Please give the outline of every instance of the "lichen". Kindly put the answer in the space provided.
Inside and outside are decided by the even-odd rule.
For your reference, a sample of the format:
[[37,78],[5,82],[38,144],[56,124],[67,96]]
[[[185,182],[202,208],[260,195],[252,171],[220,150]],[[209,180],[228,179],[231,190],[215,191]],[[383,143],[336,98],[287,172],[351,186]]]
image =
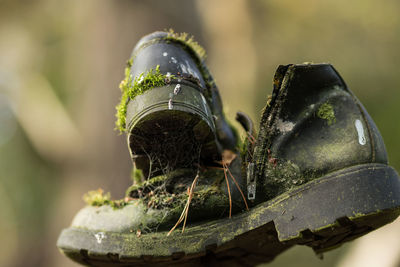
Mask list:
[[266,191],[267,198],[271,199],[280,194],[292,188],[296,185],[303,184],[305,181],[300,172],[299,167],[295,164],[289,161],[283,161],[279,160],[279,163],[275,164],[269,162],[267,163],[266,174],[267,179],[264,182],[264,187]]
[[302,171],[298,165],[293,162],[289,160],[278,159],[272,158],[275,160],[269,160],[266,164],[265,177],[267,177],[264,182],[263,185],[267,199],[272,199],[277,196],[294,188],[304,184],[315,179],[320,176],[315,170],[311,169]]
[[122,94],[120,102],[116,107],[117,111],[116,115],[117,119],[116,123],[116,127],[121,133],[126,131],[126,121],[127,105],[129,100],[133,99],[137,96],[142,94],[148,90],[156,87],[160,87],[166,85],[171,79],[176,78],[172,75],[168,76],[160,73],[160,67],[158,64],[155,69],[151,69],[146,73],[141,74],[132,81],[131,69],[132,65],[132,60],[133,59],[129,60],[125,69],[125,78],[121,82],[119,86],[121,90]]
[[328,125],[333,125],[331,124],[336,123],[336,119],[334,111],[333,106],[327,102],[325,103],[323,103],[319,108],[317,112],[317,116],[322,119],[326,120]]

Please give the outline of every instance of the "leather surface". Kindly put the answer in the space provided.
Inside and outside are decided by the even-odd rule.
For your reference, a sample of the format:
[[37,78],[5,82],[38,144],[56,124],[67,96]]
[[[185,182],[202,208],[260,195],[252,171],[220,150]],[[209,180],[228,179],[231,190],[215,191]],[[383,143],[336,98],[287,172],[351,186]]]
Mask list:
[[371,163],[382,163],[387,164],[386,150],[382,139],[376,126],[364,108],[348,88],[334,68],[329,64],[304,64],[283,66],[279,67],[274,82],[275,86],[270,106],[266,108],[261,121],[260,132],[255,151],[255,159],[257,180],[259,180],[257,190],[267,193],[267,199],[271,197],[333,171],[360,164]]

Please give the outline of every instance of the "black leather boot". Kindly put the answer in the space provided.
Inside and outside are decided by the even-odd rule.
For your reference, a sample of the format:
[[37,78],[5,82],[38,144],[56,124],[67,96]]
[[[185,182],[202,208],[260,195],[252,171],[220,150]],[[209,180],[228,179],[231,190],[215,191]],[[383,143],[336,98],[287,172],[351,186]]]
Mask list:
[[[187,178],[195,173],[175,173],[171,183],[165,183],[165,188],[172,187],[172,192],[178,190],[181,194],[162,195],[164,191],[151,194],[146,187],[151,188],[157,183],[170,180],[161,176],[146,181],[143,188],[137,185],[129,191],[129,199],[117,202],[100,197],[78,213],[71,226],[61,233],[57,245],[62,252],[76,261],[94,266],[142,266],[150,264],[157,266],[185,265],[202,266],[254,265],[271,260],[285,250],[296,244],[304,244],[310,246],[318,253],[331,249],[393,221],[400,213],[400,180],[395,170],[387,165],[387,158],[382,139],[375,125],[361,104],[349,90],[332,66],[327,64],[281,65],[275,76],[273,94],[263,113],[259,133],[253,153],[247,162],[248,176],[247,199],[253,203],[250,211],[237,213],[230,218],[217,218],[218,209],[229,206],[221,186],[216,186],[212,183],[224,177],[222,172],[199,176],[199,185],[204,191],[197,191],[197,202],[193,207],[195,223],[188,224],[184,233],[174,232],[167,237],[168,230],[183,209],[182,205],[175,206],[184,195],[179,185],[183,181],[183,190],[187,185]],[[240,119],[249,133],[254,133],[245,116]],[[140,198],[139,193],[147,194]],[[232,165],[232,171],[238,170]]]
[[202,162],[209,165],[220,159],[224,149],[235,150],[237,145],[237,137],[234,131],[226,121],[223,113],[222,104],[217,88],[204,62],[204,50],[191,38],[186,35],[172,32],[156,32],[142,38],[134,48],[126,73],[126,78],[121,82],[122,96],[121,103],[118,108],[118,117],[117,126],[122,130],[127,132],[129,146],[132,158],[137,168],[152,176],[167,172],[180,167],[192,167],[193,162],[197,163],[199,155]]
[[[190,38],[185,35],[165,32],[157,32],[142,38],[136,46],[126,69],[126,77],[120,85],[123,95],[118,110],[118,129],[127,132],[129,149],[135,165],[134,174],[134,184],[128,188],[125,199],[119,200],[111,200],[110,196],[99,191],[92,191],[86,197],[88,205],[79,211],[73,220],[72,225],[61,233],[57,245],[64,254],[78,262],[95,266],[137,266],[149,264],[167,266],[215,261],[221,263],[231,251],[229,247],[217,253],[224,259],[200,258],[220,244],[222,239],[226,241],[233,238],[235,234],[221,230],[231,221],[222,219],[244,210],[247,205],[243,191],[242,166],[237,147],[238,143],[236,134],[225,120],[220,97],[216,86],[203,61],[201,48]],[[184,233],[179,231],[174,229],[182,224],[187,226]],[[239,253],[235,258],[242,258],[243,254]],[[247,240],[242,243],[243,247],[251,240]]]
[[248,190],[249,197],[254,199],[254,203],[270,202],[265,206],[278,208],[281,213],[273,219],[280,241],[310,245],[318,252],[322,252],[367,233],[392,221],[400,214],[400,186],[399,177],[395,170],[388,165],[386,150],[381,136],[376,126],[361,103],[348,88],[335,69],[329,64],[280,65],[275,76],[273,95],[262,116],[259,135],[255,148],[253,160],[249,165]]

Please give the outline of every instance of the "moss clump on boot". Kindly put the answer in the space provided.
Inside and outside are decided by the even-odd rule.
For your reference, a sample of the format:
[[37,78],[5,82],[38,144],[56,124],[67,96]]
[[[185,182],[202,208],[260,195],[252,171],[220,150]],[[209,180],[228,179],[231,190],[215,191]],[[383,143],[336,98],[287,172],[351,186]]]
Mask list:
[[129,204],[132,200],[133,199],[127,198],[126,198],[118,200],[111,200],[111,196],[109,192],[105,193],[105,195],[103,190],[99,188],[98,190],[93,190],[88,192],[84,194],[83,199],[88,205],[93,206],[99,207],[101,206],[108,205],[112,207],[114,209],[118,209],[123,207]]
[[[153,177],[147,180],[144,180],[138,184],[136,180],[133,181],[133,185],[127,188],[126,193],[125,192],[126,197],[131,197],[138,198],[140,194],[137,192],[143,193],[147,193],[149,192],[148,188],[154,188],[164,183],[168,179],[168,175],[158,175],[160,176]],[[141,170],[139,170],[141,175],[143,175]],[[136,193],[134,195],[133,191],[134,192]]]
[[204,48],[194,40],[194,37],[185,32],[181,33],[173,32],[175,31],[171,28],[168,32],[168,36],[164,39],[168,40],[172,40],[180,43],[185,46],[186,46],[195,53],[200,60],[204,60],[206,57],[206,53]]
[[132,81],[131,69],[133,60],[129,60],[125,69],[125,78],[121,82],[119,86],[121,90],[122,94],[120,102],[116,107],[117,111],[116,115],[117,119],[116,123],[116,127],[121,133],[126,131],[126,117],[128,100],[135,98],[137,96],[142,94],[148,90],[156,87],[160,87],[166,85],[175,76],[171,75],[160,74],[160,65],[157,65],[155,69],[150,69],[147,73],[143,73],[137,77]]
[[317,116],[322,119],[326,120],[328,125],[333,125],[331,124],[336,123],[336,119],[334,111],[333,106],[327,102],[320,106],[317,112]]
[[134,185],[141,185],[145,180],[145,178],[142,170],[135,167],[132,170],[131,174],[131,178],[133,182]]
[[173,42],[178,43],[183,47],[183,49],[193,56],[197,66],[198,67],[205,82],[208,90],[204,93],[207,98],[211,98],[212,94],[210,91],[211,88],[216,88],[216,84],[209,71],[203,62],[207,57],[205,49],[196,41],[194,40],[194,36],[188,34],[184,32],[180,33],[175,32],[173,29],[169,29],[167,37],[161,39]]
[[[144,203],[146,203],[148,208],[159,209],[169,208],[182,210],[187,200],[188,196],[187,190],[190,186],[194,178],[193,170],[189,169],[178,169],[166,175],[160,175],[144,181],[141,185],[135,184],[129,187],[126,193],[126,198],[142,199]],[[201,172],[199,180],[194,192],[193,200],[191,205],[193,209],[203,210],[205,204],[208,208],[204,209],[206,210],[213,206],[223,206],[223,209],[226,209],[226,205],[229,205],[227,196],[221,189],[221,185],[224,181],[224,175],[222,170],[214,170],[212,169]]]
[[110,204],[111,200],[110,199],[111,197],[109,192],[105,194],[103,190],[99,188],[98,190],[89,191],[88,193],[84,194],[83,199],[88,205],[95,206],[100,206],[108,204]]

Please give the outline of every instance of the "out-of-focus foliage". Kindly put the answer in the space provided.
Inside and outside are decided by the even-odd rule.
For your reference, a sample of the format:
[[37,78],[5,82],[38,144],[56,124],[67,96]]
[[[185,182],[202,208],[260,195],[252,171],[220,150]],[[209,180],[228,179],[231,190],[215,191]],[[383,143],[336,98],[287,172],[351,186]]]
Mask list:
[[[237,110],[248,112],[257,122],[261,110],[271,92],[273,72],[279,64],[310,62],[329,62],[333,64],[373,117],[385,140],[391,164],[400,171],[400,123],[397,115],[400,110],[400,68],[398,68],[400,40],[400,2],[393,0],[382,1],[364,0],[293,1],[271,0],[199,0],[195,1],[175,0],[108,1],[104,0],[67,1],[55,0],[0,0],[0,236],[0,266],[77,266],[56,251],[55,244],[59,232],[71,222],[73,216],[83,204],[82,197],[84,192],[101,187],[120,198],[130,182],[129,176],[131,165],[124,139],[114,131],[114,107],[120,96],[118,85],[124,74],[125,63],[134,45],[142,35],[158,30],[173,28],[178,32],[184,31],[194,35],[197,41],[207,49],[207,60],[220,88],[228,116],[232,121]],[[335,266],[347,246],[326,254],[326,261],[316,260],[309,249],[299,248],[283,254],[270,266]]]

